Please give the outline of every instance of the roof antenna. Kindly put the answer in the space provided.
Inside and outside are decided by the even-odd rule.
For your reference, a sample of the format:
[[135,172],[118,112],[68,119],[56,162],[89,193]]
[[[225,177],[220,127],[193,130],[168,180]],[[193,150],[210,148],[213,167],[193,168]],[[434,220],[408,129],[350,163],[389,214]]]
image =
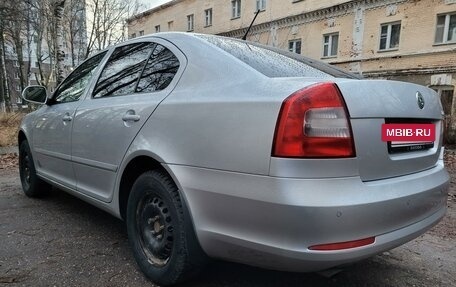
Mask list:
[[261,11],[262,10],[258,9],[252,21],[245,34],[242,38],[242,40],[246,40],[247,38],[247,36],[250,31],[250,30],[258,15]]

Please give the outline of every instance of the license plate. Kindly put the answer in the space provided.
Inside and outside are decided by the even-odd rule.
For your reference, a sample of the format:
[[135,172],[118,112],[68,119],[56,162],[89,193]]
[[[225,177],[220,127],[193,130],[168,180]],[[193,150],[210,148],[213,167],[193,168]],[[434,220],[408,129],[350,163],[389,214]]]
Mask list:
[[426,150],[434,147],[436,132],[434,124],[394,124],[382,124],[382,141],[388,142],[388,149],[389,153],[409,152]]
[[390,142],[427,143],[434,142],[436,135],[436,129],[434,124],[382,124],[382,141],[386,142]]
[[416,142],[396,142],[392,141],[394,142],[388,142],[388,149],[389,153],[409,152],[426,150],[430,149],[434,147],[434,143],[432,142],[422,142],[424,143]]

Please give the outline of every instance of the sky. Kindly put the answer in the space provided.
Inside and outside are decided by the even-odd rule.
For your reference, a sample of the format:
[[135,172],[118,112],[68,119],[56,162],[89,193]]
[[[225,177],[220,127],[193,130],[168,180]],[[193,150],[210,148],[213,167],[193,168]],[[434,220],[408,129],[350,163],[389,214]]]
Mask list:
[[158,6],[167,2],[169,2],[172,0],[140,0],[141,3],[144,4],[145,8],[144,10],[150,9],[154,7]]

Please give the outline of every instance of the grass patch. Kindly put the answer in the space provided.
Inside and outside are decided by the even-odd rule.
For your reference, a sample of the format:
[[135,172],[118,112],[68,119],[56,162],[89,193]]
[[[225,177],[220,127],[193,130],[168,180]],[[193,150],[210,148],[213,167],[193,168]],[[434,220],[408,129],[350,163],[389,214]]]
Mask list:
[[25,115],[24,113],[0,113],[0,147],[13,146],[17,145],[17,136],[19,129],[20,124],[22,119]]

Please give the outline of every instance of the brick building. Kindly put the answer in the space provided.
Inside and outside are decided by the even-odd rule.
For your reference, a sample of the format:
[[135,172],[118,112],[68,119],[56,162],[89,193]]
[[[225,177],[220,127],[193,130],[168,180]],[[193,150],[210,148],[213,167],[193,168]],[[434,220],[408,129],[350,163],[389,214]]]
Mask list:
[[[254,16],[255,11],[261,10],[247,40],[263,43],[316,58],[370,78],[380,78],[407,81],[429,86],[439,92],[447,115],[453,114],[456,109],[455,91],[456,79],[456,0],[355,0],[351,1],[324,0],[175,0],[149,10],[128,19],[129,37],[165,31],[190,31],[199,33],[216,34],[239,38],[243,36]],[[453,138],[456,130],[456,120],[453,120],[449,133]]]

